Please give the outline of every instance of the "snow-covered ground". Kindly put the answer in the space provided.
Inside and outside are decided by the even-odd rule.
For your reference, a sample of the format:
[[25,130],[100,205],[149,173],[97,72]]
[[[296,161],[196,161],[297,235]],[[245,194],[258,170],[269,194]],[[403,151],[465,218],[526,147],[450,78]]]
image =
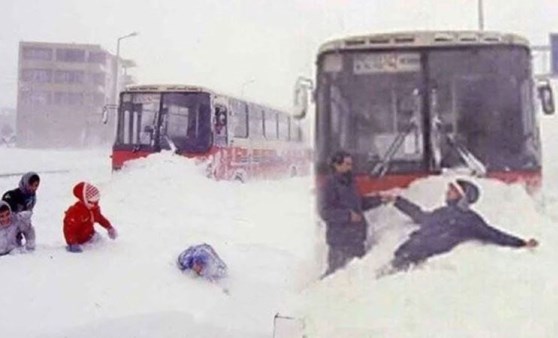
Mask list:
[[[522,187],[475,179],[482,190],[482,197],[475,207],[492,225],[520,236],[537,238],[541,244],[533,251],[468,243],[410,272],[375,279],[375,271],[389,260],[394,249],[412,228],[407,219],[391,207],[376,209],[367,215],[376,226],[375,233],[378,243],[364,259],[352,262],[347,268],[320,282],[317,278],[323,267],[316,253],[325,253],[322,234],[315,225],[311,178],[299,178],[277,181],[241,183],[210,181],[189,160],[165,153],[140,160],[120,172],[110,173],[109,150],[73,151],[38,151],[1,148],[0,187],[2,191],[15,187],[20,177],[1,174],[34,170],[43,173],[34,220],[38,245],[34,253],[9,255],[0,258],[0,337],[273,337],[273,316],[277,313],[304,318],[308,337],[555,337],[558,333],[558,274],[553,268],[558,251],[558,156],[552,153],[558,144],[558,138],[553,135],[558,122],[544,117],[545,179],[542,195],[533,200]],[[117,241],[110,241],[102,228],[98,228],[104,240],[80,254],[71,254],[64,250],[62,223],[64,212],[73,201],[72,186],[82,179],[100,186],[102,210],[120,232]],[[176,256],[189,245],[202,242],[211,243],[229,266],[230,277],[221,284],[212,284],[181,274],[175,266]],[[441,204],[447,177],[435,177],[415,183],[404,194],[429,210]]]
[[[298,178],[280,182],[257,182],[249,184],[211,181],[202,176],[200,168],[184,158],[167,154],[159,154],[143,160],[117,173],[110,173],[109,151],[58,152],[0,149],[0,161],[5,164],[3,172],[43,171],[34,217],[38,246],[34,253],[3,256],[0,262],[2,296],[0,300],[0,337],[217,337],[271,337],[273,317],[283,298],[299,292],[314,276],[308,275],[314,266],[309,259],[313,250],[307,241],[312,235],[310,180]],[[112,242],[99,226],[105,240],[79,254],[65,252],[62,231],[63,212],[73,203],[72,186],[81,180],[91,181],[101,189],[101,209],[118,230],[120,237]],[[175,264],[177,255],[190,244],[210,242],[228,265],[231,277],[221,285],[213,285],[181,274]],[[20,176],[0,177],[0,187],[5,190],[16,186]],[[223,292],[222,287],[231,290],[228,295]]]

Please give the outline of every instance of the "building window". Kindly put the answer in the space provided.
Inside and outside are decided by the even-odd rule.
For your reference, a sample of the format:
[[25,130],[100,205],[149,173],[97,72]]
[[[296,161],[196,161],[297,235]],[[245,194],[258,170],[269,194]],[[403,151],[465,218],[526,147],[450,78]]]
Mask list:
[[[97,106],[103,106],[105,103],[105,97],[103,94],[97,93],[89,93],[84,96],[84,104],[88,105]],[[100,108],[98,111],[94,111],[91,113],[101,113],[101,112]]]
[[54,82],[59,83],[68,83],[79,84],[83,83],[84,77],[84,72],[82,71],[68,71],[56,70],[55,73],[54,78]]
[[48,69],[23,69],[21,75],[22,82],[23,81],[41,83],[48,83],[52,81],[52,71]]
[[51,61],[52,59],[53,53],[52,49],[48,48],[32,47],[23,47],[23,59],[26,60],[38,60]]
[[95,94],[93,94],[93,104],[96,105],[100,106],[105,104],[105,95],[97,93]]
[[51,97],[49,92],[47,91],[28,90],[26,91],[20,91],[21,101],[24,103],[28,104],[47,105],[51,103]]
[[106,63],[106,53],[104,52],[89,52],[88,58],[88,62],[91,63],[97,63],[102,64]]
[[70,62],[84,62],[85,60],[85,51],[80,49],[57,49],[56,52],[56,57],[57,61]]
[[84,97],[82,93],[61,92],[57,92],[55,93],[54,94],[54,104],[59,105],[83,105],[84,103]]
[[91,74],[91,82],[96,85],[104,86],[105,84],[106,79],[105,78],[105,74],[103,73],[93,73],[95,74]]

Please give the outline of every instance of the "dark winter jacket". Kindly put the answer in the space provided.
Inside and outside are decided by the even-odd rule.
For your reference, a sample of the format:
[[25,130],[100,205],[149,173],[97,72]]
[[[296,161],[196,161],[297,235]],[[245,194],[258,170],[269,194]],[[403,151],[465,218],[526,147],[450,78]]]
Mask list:
[[380,206],[382,201],[379,196],[362,197],[357,190],[356,186],[352,178],[337,174],[332,174],[326,181],[320,192],[318,207],[320,216],[326,222],[326,239],[329,246],[345,246],[364,245],[366,240],[367,226],[364,216],[361,222],[351,222],[350,211],[351,210],[362,215],[363,211]]
[[456,205],[442,207],[430,212],[423,212],[420,207],[405,199],[398,196],[394,206],[409,216],[420,228],[412,233],[407,241],[396,250],[393,265],[397,268],[404,268],[413,263],[418,263],[432,256],[450,251],[460,243],[470,240],[477,240],[504,246],[521,247],[527,243],[523,240],[505,233],[488,225],[481,216],[469,209],[460,207]]
[[30,176],[37,174],[33,172],[30,172],[22,176],[18,188],[5,192],[3,196],[2,195],[2,200],[7,202],[13,212],[17,213],[23,211],[32,211],[36,203],[36,194],[28,190]]

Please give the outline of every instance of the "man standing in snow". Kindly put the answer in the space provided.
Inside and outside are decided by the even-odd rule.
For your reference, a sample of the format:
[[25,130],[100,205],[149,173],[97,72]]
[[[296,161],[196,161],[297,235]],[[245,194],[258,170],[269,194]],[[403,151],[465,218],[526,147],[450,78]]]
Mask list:
[[391,265],[394,270],[406,270],[412,266],[425,261],[430,257],[450,251],[459,244],[469,240],[476,240],[487,243],[519,248],[523,247],[530,248],[536,247],[539,243],[534,239],[524,240],[505,233],[487,224],[480,215],[468,208],[478,200],[480,193],[478,187],[469,181],[459,179],[448,184],[446,195],[446,205],[430,212],[426,212],[416,205],[408,200],[399,196],[387,195],[383,196],[384,200],[394,202],[394,206],[407,215],[418,225],[419,229],[411,233],[407,241],[397,248]]
[[383,200],[378,196],[372,196],[362,197],[358,191],[352,175],[352,168],[353,160],[351,155],[344,151],[338,151],[333,156],[330,162],[333,172],[327,179],[319,193],[318,206],[320,215],[326,224],[326,239],[328,246],[328,268],[323,276],[334,273],[338,269],[344,267],[352,258],[365,256],[366,251],[366,244],[368,225],[364,217],[363,212],[381,205]]
[[12,213],[11,209],[8,203],[4,201],[0,201],[0,255],[4,255],[9,253],[18,246],[17,237],[17,233],[22,233],[23,237],[25,240],[25,248],[29,251],[33,251],[35,248],[35,233],[30,221],[31,213],[30,211],[25,211],[18,213]]
[[109,237],[114,240],[117,236],[116,230],[111,224],[103,215],[99,206],[100,194],[99,190],[94,186],[85,182],[80,182],[74,187],[73,192],[74,196],[79,200],[65,212],[63,230],[66,241],[68,245],[67,250],[71,252],[82,252],[81,245],[94,239],[96,233],[94,229],[94,223],[98,223],[107,230]]
[[220,279],[226,276],[227,272],[227,267],[226,265],[210,245],[203,243],[204,244],[190,246],[178,256],[177,263],[178,268],[182,271],[191,271],[197,275],[212,281]]

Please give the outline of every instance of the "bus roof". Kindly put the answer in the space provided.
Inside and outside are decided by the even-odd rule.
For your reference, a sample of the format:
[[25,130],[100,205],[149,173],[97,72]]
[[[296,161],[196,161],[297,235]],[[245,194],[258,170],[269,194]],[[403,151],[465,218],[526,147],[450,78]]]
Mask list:
[[203,87],[197,86],[188,85],[180,84],[146,84],[144,85],[130,85],[126,87],[125,91],[132,92],[147,92],[145,91],[154,92],[165,92],[169,91],[188,92],[201,92],[216,93],[209,89]]
[[414,32],[400,32],[375,34],[360,36],[354,36],[330,41],[320,45],[319,54],[332,51],[347,50],[380,49],[393,48],[430,47],[443,47],[465,45],[518,45],[529,47],[528,40],[518,35],[483,31],[418,31]]
[[265,104],[245,99],[240,98],[230,95],[214,91],[205,87],[181,84],[144,84],[140,85],[128,85],[123,92],[184,92],[207,93],[241,101],[249,104],[253,104],[270,109],[271,109],[286,115],[291,116],[290,112],[286,109],[282,109]]

